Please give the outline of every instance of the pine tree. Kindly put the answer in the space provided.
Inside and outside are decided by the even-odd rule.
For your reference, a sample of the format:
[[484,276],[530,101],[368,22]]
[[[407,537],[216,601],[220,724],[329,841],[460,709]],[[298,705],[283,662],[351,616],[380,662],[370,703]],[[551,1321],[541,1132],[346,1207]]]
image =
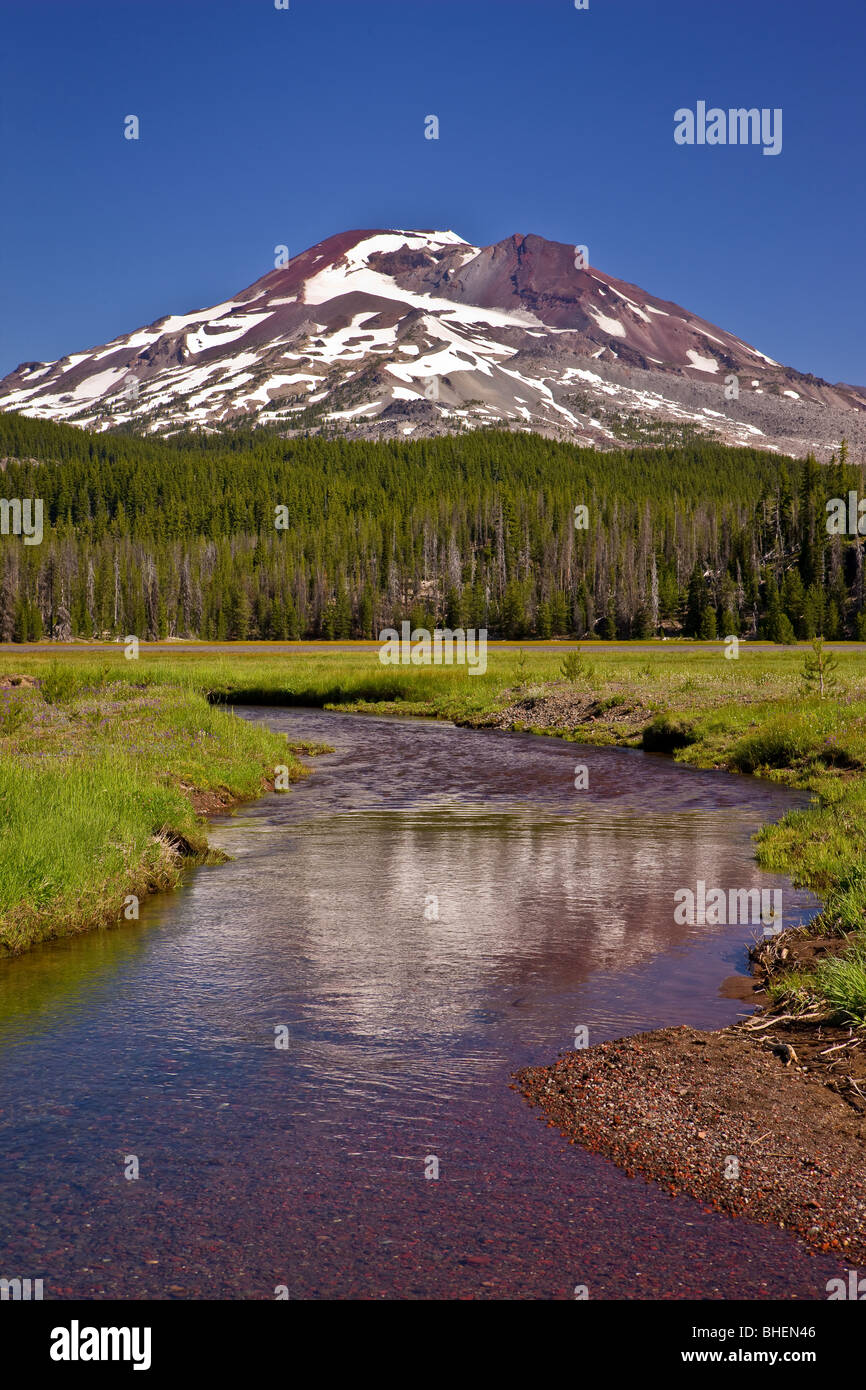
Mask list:
[[826,649],[823,638],[816,638],[812,643],[812,651],[805,656],[802,674],[802,683],[807,692],[817,694],[821,700],[836,689],[838,685],[837,673],[838,661],[834,654]]

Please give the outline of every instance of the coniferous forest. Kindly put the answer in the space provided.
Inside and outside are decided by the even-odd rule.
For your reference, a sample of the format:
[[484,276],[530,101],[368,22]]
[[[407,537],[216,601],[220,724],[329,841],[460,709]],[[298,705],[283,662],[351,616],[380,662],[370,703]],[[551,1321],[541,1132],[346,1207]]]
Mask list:
[[829,466],[697,439],[677,447],[599,453],[525,433],[487,432],[388,443],[317,437],[288,439],[263,430],[149,439],[123,434],[90,434],[71,427],[0,414],[0,497],[44,500],[44,535],[40,544],[26,545],[20,535],[0,535],[0,639],[188,636],[211,640],[371,637],[407,618],[415,627],[470,626],[500,638],[636,638],[679,634],[707,639],[734,633],[782,642],[814,637],[866,639],[862,538],[827,534],[827,500],[863,490],[863,466],[850,463],[844,443]]

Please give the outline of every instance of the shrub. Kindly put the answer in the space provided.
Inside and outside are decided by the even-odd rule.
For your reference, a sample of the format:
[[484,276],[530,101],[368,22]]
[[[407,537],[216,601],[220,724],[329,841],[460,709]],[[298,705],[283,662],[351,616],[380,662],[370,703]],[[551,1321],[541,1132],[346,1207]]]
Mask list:
[[71,699],[77,688],[77,675],[70,667],[54,661],[50,666],[46,675],[42,678],[41,691],[44,701],[52,706],[64,703]]
[[579,647],[577,649],[566,654],[561,664],[560,669],[563,678],[572,683],[591,678],[594,669],[585,659]]
[[650,724],[642,731],[642,746],[645,752],[671,752],[694,743],[697,737],[694,728],[689,722],[678,716],[663,713],[656,716]]

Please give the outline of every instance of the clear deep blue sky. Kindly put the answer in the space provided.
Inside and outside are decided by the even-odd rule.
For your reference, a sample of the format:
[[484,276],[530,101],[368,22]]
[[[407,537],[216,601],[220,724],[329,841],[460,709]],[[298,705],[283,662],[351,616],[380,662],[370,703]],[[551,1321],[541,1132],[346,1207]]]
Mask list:
[[[221,301],[273,268],[274,246],[285,242],[293,254],[341,229],[378,226],[451,228],[478,245],[526,232],[589,247],[591,263],[720,324],[786,364],[835,380],[866,384],[866,196],[864,192],[866,5],[863,0],[597,0],[578,13],[571,0],[292,0],[288,12],[261,0],[0,0],[0,149],[2,160],[0,375],[24,360],[49,359],[108,340],[163,315]],[[764,157],[759,147],[679,147],[673,142],[674,110],[701,101],[718,106],[783,108],[782,154]],[[140,116],[141,140],[123,139],[124,116]],[[440,141],[422,138],[427,114],[440,117]]]

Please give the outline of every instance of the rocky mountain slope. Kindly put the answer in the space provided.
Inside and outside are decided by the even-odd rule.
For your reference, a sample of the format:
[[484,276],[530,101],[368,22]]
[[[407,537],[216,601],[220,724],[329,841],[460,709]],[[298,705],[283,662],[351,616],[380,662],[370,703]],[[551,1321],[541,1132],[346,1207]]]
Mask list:
[[582,263],[579,248],[521,234],[485,248],[472,246],[450,231],[347,231],[325,240],[216,307],[166,317],[104,345],[49,363],[25,362],[0,382],[0,408],[101,429],[133,422],[149,433],[269,422],[291,431],[324,429],[366,436],[422,435],[489,426],[531,429],[600,447],[670,439],[694,429],[727,441],[826,458],[845,435],[855,449],[866,449],[866,388],[830,383],[778,363],[740,339],[677,306]]

